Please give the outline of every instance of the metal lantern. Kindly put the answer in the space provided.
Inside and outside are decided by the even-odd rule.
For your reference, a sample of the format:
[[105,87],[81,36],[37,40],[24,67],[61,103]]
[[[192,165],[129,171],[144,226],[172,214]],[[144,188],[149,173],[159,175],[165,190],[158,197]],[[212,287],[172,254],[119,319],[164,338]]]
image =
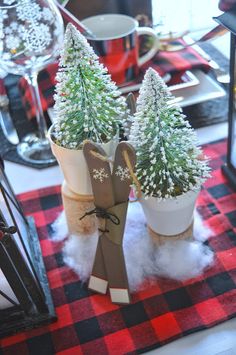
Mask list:
[[230,47],[230,81],[229,90],[228,129],[227,161],[226,164],[222,168],[223,173],[225,174],[233,186],[236,188],[236,97],[235,99],[236,91],[236,7],[233,7],[231,10],[226,12],[219,16],[214,18],[216,21],[230,31],[231,40]]
[[32,328],[44,323],[48,323],[56,319],[53,305],[47,279],[39,242],[33,219],[32,217],[25,217],[20,205],[15,196],[12,188],[5,173],[3,161],[0,157],[0,337],[1,337],[26,329]]

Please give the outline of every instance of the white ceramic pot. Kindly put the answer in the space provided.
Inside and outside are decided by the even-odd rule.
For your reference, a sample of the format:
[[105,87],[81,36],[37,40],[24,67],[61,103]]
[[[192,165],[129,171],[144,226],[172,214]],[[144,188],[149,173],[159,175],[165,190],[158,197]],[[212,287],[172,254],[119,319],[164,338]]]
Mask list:
[[148,224],[153,231],[159,234],[169,236],[179,234],[184,232],[191,224],[193,219],[193,215],[195,204],[199,191],[190,191],[174,198],[161,201],[154,197],[150,197],[145,200],[143,196],[140,201]]
[[[89,173],[87,168],[87,164],[84,157],[82,149],[74,150],[76,149],[68,149],[60,146],[55,143],[51,138],[51,133],[53,130],[53,124],[48,131],[48,136],[51,146],[52,151],[58,162],[62,171],[67,184],[70,190],[78,194],[87,195],[93,195],[90,179]],[[119,138],[118,134],[109,142],[105,144],[100,144],[109,157],[114,157],[115,150],[118,143]]]

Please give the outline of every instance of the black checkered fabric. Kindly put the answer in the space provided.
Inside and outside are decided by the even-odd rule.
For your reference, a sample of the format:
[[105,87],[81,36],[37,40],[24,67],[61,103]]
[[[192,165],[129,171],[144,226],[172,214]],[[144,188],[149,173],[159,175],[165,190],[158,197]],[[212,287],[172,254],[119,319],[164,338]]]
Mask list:
[[0,355],[13,355],[17,354],[44,355],[58,354],[63,355],[95,354],[99,355],[110,354],[114,355],[127,354],[138,354],[161,346],[169,342],[197,331],[206,329],[236,316],[236,192],[231,189],[226,179],[221,172],[221,165],[225,162],[226,142],[222,141],[212,144],[206,145],[204,151],[210,157],[213,170],[211,179],[206,182],[197,201],[197,208],[205,222],[213,231],[213,235],[207,242],[214,252],[215,256],[214,265],[206,271],[203,275],[185,282],[179,282],[167,279],[157,278],[155,283],[132,295],[132,305],[120,306],[111,303],[109,295],[98,295],[88,291],[87,286],[80,281],[77,275],[64,264],[61,253],[62,242],[55,243],[50,240],[51,224],[62,210],[59,186],[47,188],[22,194],[19,197],[25,212],[34,216],[40,239],[42,251],[58,319],[56,323],[33,330],[15,335],[1,340]]

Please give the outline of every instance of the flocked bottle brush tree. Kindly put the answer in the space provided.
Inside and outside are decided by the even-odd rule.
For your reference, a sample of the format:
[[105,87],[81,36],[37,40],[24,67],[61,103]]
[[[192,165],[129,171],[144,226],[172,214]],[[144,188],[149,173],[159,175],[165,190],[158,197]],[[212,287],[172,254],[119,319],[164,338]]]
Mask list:
[[56,121],[50,131],[50,136],[52,144],[52,149],[58,160],[68,185],[73,192],[81,194],[91,194],[91,189],[89,177],[83,155],[82,151],[83,141],[87,139],[101,144],[109,156],[112,156],[118,141],[119,129],[126,111],[126,104],[124,99],[104,66],[100,64],[97,56],[94,51],[85,38],[73,25],[69,23],[66,29],[64,43],[59,62],[59,69],[56,78],[55,111]]
[[85,38],[70,22],[65,31],[64,43],[59,62],[59,69],[56,76],[55,111],[56,120],[50,129],[49,134],[52,150],[57,159],[65,178],[62,188],[63,204],[70,233],[90,233],[96,229],[96,220],[94,215],[80,222],[80,217],[88,210],[94,208],[91,184],[86,162],[83,153],[83,141],[89,140],[101,145],[109,157],[113,157],[119,138],[119,129],[126,114],[127,108],[125,100],[103,65],[99,63],[98,57]]
[[191,225],[193,218],[193,212],[196,199],[202,184],[209,175],[208,161],[203,158],[201,149],[197,145],[197,139],[196,134],[184,116],[180,107],[171,103],[173,97],[166,85],[154,69],[149,68],[145,75],[137,102],[137,110],[133,121],[129,138],[136,150],[137,154],[137,176],[141,184],[142,194],[141,202],[147,221],[149,227],[156,233],[163,235],[177,235],[186,231]]

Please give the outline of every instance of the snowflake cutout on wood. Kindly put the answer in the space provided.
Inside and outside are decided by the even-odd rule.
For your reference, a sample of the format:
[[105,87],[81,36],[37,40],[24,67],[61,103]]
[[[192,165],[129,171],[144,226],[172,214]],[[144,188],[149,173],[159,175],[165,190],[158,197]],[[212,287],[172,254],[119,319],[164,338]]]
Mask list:
[[108,175],[109,174],[105,173],[105,169],[103,168],[98,169],[100,170],[96,169],[93,169],[93,177],[95,180],[99,180],[102,184],[107,177],[108,179]]
[[127,167],[123,168],[123,167],[119,165],[117,168],[116,172],[115,173],[116,176],[119,176],[121,181],[125,181],[126,179],[130,179],[129,169]]

